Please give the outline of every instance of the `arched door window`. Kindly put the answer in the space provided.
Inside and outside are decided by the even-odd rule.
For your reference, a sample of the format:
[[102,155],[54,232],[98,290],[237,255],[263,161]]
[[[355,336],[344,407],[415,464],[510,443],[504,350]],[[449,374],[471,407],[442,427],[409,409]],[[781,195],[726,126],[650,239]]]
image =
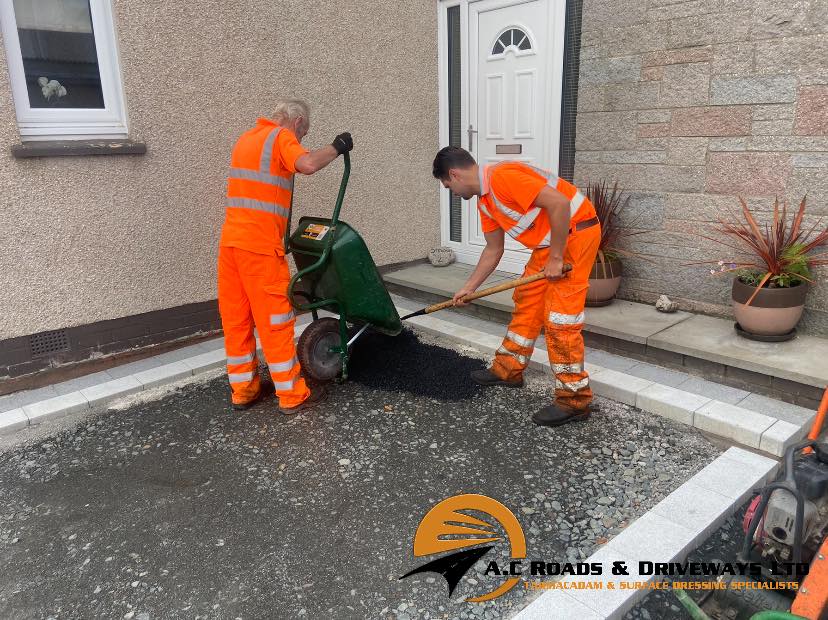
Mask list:
[[512,27],[507,29],[499,35],[493,45],[491,52],[492,57],[504,56],[510,50],[518,55],[522,55],[532,53],[532,43],[528,34],[520,28],[516,27]]

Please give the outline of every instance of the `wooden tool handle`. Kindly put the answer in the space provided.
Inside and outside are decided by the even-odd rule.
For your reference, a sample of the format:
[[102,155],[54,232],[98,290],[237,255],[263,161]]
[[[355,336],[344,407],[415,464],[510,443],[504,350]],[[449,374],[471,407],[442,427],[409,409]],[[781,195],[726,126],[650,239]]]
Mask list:
[[[462,301],[467,302],[534,282],[545,278],[545,274],[542,270],[541,272],[525,277],[507,281],[489,288],[472,293],[463,297]],[[454,306],[453,299],[430,306],[425,309],[425,314],[429,314],[441,310]],[[572,268],[571,264],[566,263],[563,267],[563,273],[569,272]]]

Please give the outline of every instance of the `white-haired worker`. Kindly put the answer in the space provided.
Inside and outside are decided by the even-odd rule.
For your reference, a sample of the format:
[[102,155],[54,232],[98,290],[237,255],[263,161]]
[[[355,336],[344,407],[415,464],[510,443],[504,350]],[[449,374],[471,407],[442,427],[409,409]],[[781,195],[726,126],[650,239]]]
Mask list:
[[[226,215],[220,241],[218,267],[218,301],[224,333],[228,375],[233,409],[246,409],[275,389],[281,412],[289,414],[308,408],[321,401],[326,394],[321,386],[311,392],[301,375],[294,344],[295,317],[286,294],[290,276],[283,243],[290,208],[295,172],[310,175],[330,164],[337,156],[351,150],[354,144],[349,133],[338,134],[332,144],[313,151],[306,150],[299,144],[308,131],[310,112],[307,103],[297,99],[283,99],[277,103],[272,119],[259,118],[255,126],[240,137],[233,148],[227,192]],[[257,329],[273,384],[259,378],[254,325]]]

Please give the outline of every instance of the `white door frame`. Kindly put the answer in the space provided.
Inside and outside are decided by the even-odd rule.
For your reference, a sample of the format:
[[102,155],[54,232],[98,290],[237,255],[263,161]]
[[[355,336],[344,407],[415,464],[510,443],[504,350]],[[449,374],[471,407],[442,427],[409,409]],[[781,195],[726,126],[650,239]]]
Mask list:
[[[464,148],[469,149],[467,130],[471,123],[477,129],[477,93],[472,97],[471,86],[476,83],[478,65],[476,57],[472,63],[472,53],[477,51],[477,31],[471,32],[469,28],[470,21],[482,10],[490,10],[530,2],[535,0],[438,0],[439,138],[441,148],[449,144],[448,105],[448,53],[447,8],[460,6],[461,60],[461,144]],[[566,0],[548,0],[549,24],[548,33],[538,33],[537,36],[553,40],[554,44],[551,51],[553,58],[549,65],[546,92],[548,104],[545,132],[547,137],[560,135]],[[461,243],[450,241],[450,198],[448,189],[440,188],[440,206],[441,244],[453,249],[461,263],[476,264],[481,252],[469,244],[469,217],[463,222]],[[506,250],[498,268],[502,270],[517,273],[521,273],[528,258],[528,250]],[[538,162],[541,167],[558,170],[559,149],[554,149],[550,139],[544,149],[544,161]],[[472,154],[478,156],[477,142],[475,138]]]

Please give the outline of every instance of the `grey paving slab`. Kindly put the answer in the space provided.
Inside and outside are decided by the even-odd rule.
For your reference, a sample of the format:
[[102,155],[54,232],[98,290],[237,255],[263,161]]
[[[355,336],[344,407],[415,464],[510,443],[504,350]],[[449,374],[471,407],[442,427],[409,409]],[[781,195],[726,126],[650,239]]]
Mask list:
[[74,392],[34,403],[23,407],[23,411],[29,419],[30,424],[36,424],[49,419],[60,417],[81,411],[88,410],[90,406],[87,399],[83,396],[81,392]]
[[89,403],[90,407],[96,407],[107,404],[113,400],[144,390],[143,384],[132,376],[128,376],[95,385],[81,390],[81,394],[86,398]]
[[753,466],[741,461],[730,459],[726,455],[722,455],[697,473],[690,479],[692,483],[730,498],[739,505],[751,494],[753,490],[764,485],[765,477],[772,465],[768,464],[761,466]]
[[134,376],[146,389],[170,383],[180,379],[192,376],[194,370],[180,361],[176,361],[136,373]]
[[[450,297],[466,282],[471,271],[455,264],[444,268],[436,268],[427,264],[419,264],[388,273],[383,276],[384,280],[402,286],[406,286],[434,294]],[[481,289],[498,283],[506,278],[504,274],[495,272],[481,285]]]
[[37,389],[18,392],[0,397],[0,411],[4,411],[16,409],[39,401],[48,399],[57,396],[57,392],[53,385]]
[[600,366],[618,371],[626,371],[630,368],[639,364],[639,361],[614,354],[598,349],[586,348],[585,355],[585,359]]
[[751,394],[747,391],[720,384],[693,376],[688,376],[688,378],[676,387],[684,391],[693,393],[726,403],[734,405],[742,401]]
[[192,345],[164,353],[152,357],[152,359],[157,362],[158,366],[166,365],[186,359],[205,352],[197,345]]
[[[620,617],[639,600],[644,597],[645,591],[630,587],[624,588],[621,583],[633,584],[635,582],[643,582],[650,581],[653,577],[640,574],[638,559],[622,554],[616,549],[605,545],[589,558],[590,562],[600,562],[603,566],[603,575],[577,576],[568,577],[563,581],[602,581],[606,585],[602,590],[566,590],[570,596],[598,613],[600,617],[608,619]],[[612,574],[613,563],[617,561],[624,562],[629,570],[626,576]],[[614,583],[614,588],[609,590],[606,586],[610,582]]]
[[695,411],[712,401],[708,398],[657,383],[644,388],[636,394],[636,406],[645,411],[651,412],[685,424],[692,425]]
[[590,383],[593,390],[597,394],[621,402],[634,406],[636,403],[636,397],[637,393],[649,386],[653,385],[653,382],[648,380],[630,376],[623,373],[609,369],[605,369],[590,375]]
[[112,380],[114,378],[107,371],[103,371],[83,376],[69,381],[58,383],[53,386],[57,395],[61,395],[80,390],[102,383]]
[[603,616],[584,604],[570,596],[564,590],[547,590],[528,606],[512,618],[512,620],[548,620],[552,618],[569,618],[581,620],[605,620]]
[[647,344],[660,348],[701,358],[755,372],[766,374],[817,387],[824,387],[828,382],[828,340],[808,335],[799,335],[791,341],[779,343],[766,343],[749,340],[738,336],[733,327],[733,321],[697,315],[653,335]]
[[778,420],[768,429],[762,435],[759,446],[761,450],[780,457],[784,455],[786,449],[794,443],[805,437],[810,427],[790,423],[782,420]]
[[709,489],[687,482],[681,486],[654,507],[651,511],[689,530],[697,532],[693,544],[701,542],[714,531],[722,519],[730,515],[735,509],[732,499]]
[[223,349],[203,353],[181,361],[192,370],[194,374],[206,371],[215,368],[220,368],[226,366],[226,357]]
[[616,300],[606,307],[586,308],[586,321],[590,332],[596,333],[643,344],[653,335],[685,321],[694,315],[680,311],[673,313],[660,313],[652,306],[621,300]]
[[815,417],[817,412],[806,408],[776,400],[757,394],[751,393],[747,397],[735,404],[741,407],[774,417],[796,425],[810,425]]
[[202,350],[199,352],[210,352],[216,350],[224,350],[224,338],[222,337],[205,341],[198,344],[197,347]]
[[619,554],[637,561],[668,562],[676,560],[680,561],[692,547],[694,541],[699,534],[694,530],[676,523],[654,512],[648,512],[626,528],[617,536],[607,543],[607,547],[612,550],[618,550]]
[[112,368],[107,371],[114,379],[122,378],[128,376],[133,375],[163,365],[153,357],[148,358],[129,363]]
[[631,375],[650,380],[654,382],[672,387],[677,387],[688,380],[691,375],[643,362],[625,369],[625,372]]
[[9,434],[26,427],[29,423],[29,420],[22,408],[21,408],[0,412],[0,435]]
[[715,434],[754,448],[759,448],[762,434],[778,421],[771,417],[719,401],[714,400],[695,411],[693,424],[698,429]]

